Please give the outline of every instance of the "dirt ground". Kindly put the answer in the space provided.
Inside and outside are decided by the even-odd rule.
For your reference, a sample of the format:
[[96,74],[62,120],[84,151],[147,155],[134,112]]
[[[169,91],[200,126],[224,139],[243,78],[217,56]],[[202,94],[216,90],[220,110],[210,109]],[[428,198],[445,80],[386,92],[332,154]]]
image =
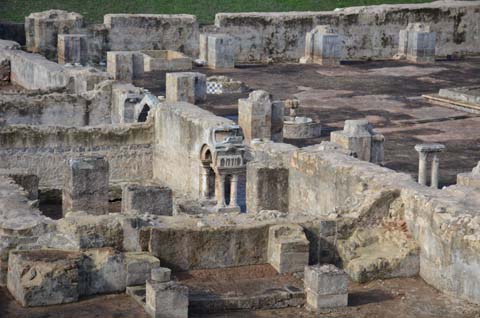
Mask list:
[[[331,131],[341,129],[345,120],[352,119],[367,118],[377,130],[385,135],[385,165],[392,169],[408,173],[416,178],[418,166],[418,156],[413,146],[418,143],[437,142],[445,144],[447,149],[440,157],[440,185],[448,185],[456,182],[456,174],[471,170],[480,158],[480,115],[431,104],[421,97],[422,94],[438,93],[440,88],[476,85],[480,84],[480,57],[458,61],[439,61],[431,65],[418,65],[400,61],[380,61],[350,62],[337,67],[331,67],[314,65],[282,64],[263,66],[257,65],[243,66],[227,71],[214,71],[199,67],[195,70],[210,75],[225,75],[244,82],[252,89],[262,89],[271,93],[274,99],[299,98],[301,105],[300,115],[306,115],[322,123],[323,134],[321,138],[306,140],[285,140],[298,146],[304,146],[318,143],[323,140],[328,140]],[[237,100],[248,95],[248,93],[220,96],[209,95],[203,107],[215,113],[235,120],[237,115]],[[164,95],[164,86],[163,74],[150,74],[140,83],[157,95]]]
[[[440,293],[417,278],[402,279],[380,280],[361,285],[351,284],[349,290],[349,306],[345,308],[323,311],[318,314],[312,313],[303,308],[293,308],[247,312],[232,312],[219,314],[201,315],[191,314],[191,318],[289,318],[311,318],[315,317],[336,318],[448,318],[480,318],[480,306],[473,305],[463,301],[455,299]],[[125,294],[100,296],[81,301],[77,303],[47,307],[23,308],[13,300],[5,288],[0,288],[0,317],[5,318],[142,318],[148,317],[141,307],[135,301]],[[253,275],[252,280],[257,279]]]

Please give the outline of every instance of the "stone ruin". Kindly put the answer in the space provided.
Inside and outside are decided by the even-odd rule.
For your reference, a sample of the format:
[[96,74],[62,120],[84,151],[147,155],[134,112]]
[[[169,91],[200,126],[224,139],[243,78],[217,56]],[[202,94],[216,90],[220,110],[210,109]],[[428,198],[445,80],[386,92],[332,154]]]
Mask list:
[[[54,10],[32,14],[25,18],[26,46],[0,39],[0,282],[23,307],[46,306],[76,302],[87,296],[126,292],[152,317],[186,317],[190,314],[303,306],[314,311],[349,306],[349,281],[363,283],[379,279],[419,277],[445,294],[480,305],[480,243],[477,199],[465,200],[480,187],[479,168],[458,175],[458,183],[440,190],[439,154],[445,148],[442,144],[422,143],[414,147],[420,156],[418,183],[409,175],[383,167],[388,139],[366,119],[349,119],[330,133],[330,140],[320,140],[323,126],[309,117],[301,115],[297,99],[281,99],[256,85],[248,85],[235,77],[242,64],[299,61],[322,70],[343,68],[339,61],[362,59],[394,59],[397,53],[414,63],[435,63],[435,56],[450,54],[459,50],[478,55],[478,32],[472,24],[480,18],[479,1],[468,3],[454,2],[301,13],[218,13],[213,27],[201,29],[194,15],[107,14],[103,24],[88,25],[80,14]],[[211,272],[221,270],[237,271],[261,265],[274,273],[267,282],[273,286],[282,278],[292,283],[269,289],[271,293],[246,295],[212,294],[187,284],[181,273]],[[467,11],[463,41],[450,41],[450,26],[457,22],[451,13],[429,21],[422,10],[439,7],[448,12]],[[236,117],[218,115],[210,111],[215,95],[234,96]],[[41,206],[46,194],[60,196],[58,216],[48,215]],[[162,78],[162,96],[138,85],[136,81],[147,77]],[[401,10],[405,17],[400,21],[378,20],[378,9],[385,15]],[[427,187],[427,156],[432,155],[431,187]],[[310,141],[302,147],[283,142],[284,138]],[[389,38],[389,45],[383,45],[378,32]],[[338,19],[346,13],[356,18]]]

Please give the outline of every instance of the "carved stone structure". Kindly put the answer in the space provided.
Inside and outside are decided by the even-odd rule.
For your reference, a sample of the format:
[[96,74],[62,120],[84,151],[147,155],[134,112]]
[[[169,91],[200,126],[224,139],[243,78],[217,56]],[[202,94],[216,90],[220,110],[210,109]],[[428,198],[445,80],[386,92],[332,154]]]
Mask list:
[[438,154],[444,150],[445,146],[441,144],[419,144],[415,146],[415,150],[419,153],[419,163],[418,178],[418,182],[423,185],[427,185],[427,163],[429,155],[433,155],[432,161],[431,172],[431,181],[430,186],[433,188],[438,188],[439,178],[439,161]]
[[457,175],[457,184],[460,185],[476,188],[480,188],[480,162],[479,162],[476,167],[474,167],[470,173],[461,173]]
[[340,64],[341,40],[338,34],[335,33],[331,26],[325,25],[316,26],[312,31],[306,33],[305,48],[305,56],[300,59],[300,63],[313,63],[323,65],[336,65]]

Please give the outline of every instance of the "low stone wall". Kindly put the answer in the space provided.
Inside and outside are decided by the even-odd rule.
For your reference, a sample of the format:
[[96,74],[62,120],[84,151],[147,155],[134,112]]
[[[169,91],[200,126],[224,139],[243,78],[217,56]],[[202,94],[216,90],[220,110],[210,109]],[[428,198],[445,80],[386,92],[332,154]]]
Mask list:
[[66,160],[71,157],[83,155],[101,155],[106,157],[110,166],[110,181],[127,180],[152,179],[152,147],[153,133],[151,124],[133,124],[129,125],[76,128],[33,126],[6,126],[0,130],[0,168],[24,168],[39,176],[40,180],[40,186],[44,188],[61,188],[63,181],[63,174]]
[[201,162],[200,158],[202,146],[208,143],[210,128],[236,125],[232,120],[217,116],[192,104],[181,102],[178,103],[163,103],[155,109],[155,152],[153,166],[154,177],[166,185],[172,188],[173,191],[177,191],[193,198],[200,198],[200,176]]
[[195,16],[183,14],[172,15],[152,14],[108,14],[104,16],[104,24],[108,30],[109,50],[114,51],[162,50],[169,50],[180,51],[190,56],[198,56],[199,35],[198,24]]
[[315,26],[329,24],[336,28],[342,39],[343,45],[341,56],[345,59],[378,58],[392,58],[398,51],[399,31],[406,28],[408,23],[419,22],[429,24],[432,31],[436,33],[436,54],[440,56],[456,52],[479,53],[480,47],[478,38],[480,18],[480,1],[437,1],[439,2],[402,5],[387,5],[344,8],[329,12],[248,13],[217,13],[215,23],[218,32],[227,33],[237,38],[237,62],[264,62],[271,58],[275,60],[297,60],[304,55],[306,33],[312,30]]
[[480,205],[480,198],[473,188],[455,186],[442,190],[432,189],[418,184],[408,176],[334,151],[322,151],[316,146],[301,149],[294,153],[289,171],[289,213],[300,212],[318,216],[331,215],[353,218],[357,228],[368,228],[382,223],[384,218],[399,218],[405,220],[410,231],[420,247],[420,276],[427,282],[443,292],[462,298],[475,303],[480,303],[480,232],[480,218],[476,215]]

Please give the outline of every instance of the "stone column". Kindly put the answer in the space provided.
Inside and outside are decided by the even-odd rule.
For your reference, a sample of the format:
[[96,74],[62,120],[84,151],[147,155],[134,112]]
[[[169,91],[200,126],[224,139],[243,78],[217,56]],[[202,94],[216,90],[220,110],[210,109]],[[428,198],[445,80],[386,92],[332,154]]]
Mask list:
[[237,200],[238,180],[238,176],[237,174],[233,174],[231,177],[231,181],[230,188],[231,186],[230,195],[230,200],[229,207],[238,208]]
[[202,165],[201,178],[201,184],[202,198],[205,199],[209,199],[209,184],[208,180],[209,174],[209,166],[207,165]]
[[439,159],[436,152],[435,154],[434,152],[433,156],[431,170],[431,187],[436,189],[438,188],[439,180]]
[[427,183],[427,164],[428,154],[425,152],[419,152],[419,161],[418,178],[418,182],[423,185],[426,185]]
[[216,174],[216,192],[217,208],[221,208],[225,207],[225,175],[220,174]]

